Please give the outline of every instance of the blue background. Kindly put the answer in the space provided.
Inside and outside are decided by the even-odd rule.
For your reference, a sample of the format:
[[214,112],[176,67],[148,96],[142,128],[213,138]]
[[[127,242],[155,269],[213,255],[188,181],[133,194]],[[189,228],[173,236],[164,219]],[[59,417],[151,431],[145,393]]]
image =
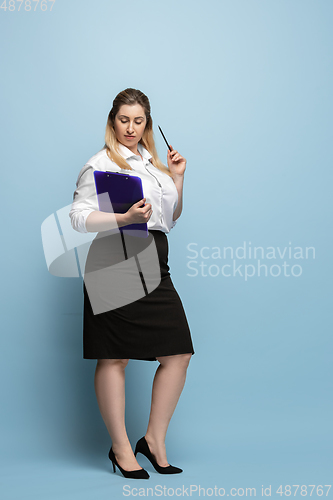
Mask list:
[[[332,1],[282,0],[132,1],[56,1],[51,12],[32,11],[0,9],[1,65],[2,262],[1,408],[1,487],[4,499],[121,499],[125,483],[133,487],[181,487],[226,488],[255,488],[261,497],[261,487],[272,487],[271,498],[282,498],[276,491],[280,485],[332,485],[332,235]],[[95,361],[82,360],[82,279],[54,277],[47,271],[41,238],[41,223],[51,214],[71,203],[78,173],[87,160],[103,146],[106,119],[116,93],[128,87],[138,88],[150,97],[157,146],[162,161],[166,162],[166,148],[156,126],[160,124],[171,144],[188,160],[184,185],[184,210],[176,226],[169,234],[171,275],[186,310],[196,352],[189,367],[186,385],[170,425],[167,437],[168,460],[185,471],[177,477],[160,477],[143,458],[139,461],[151,474],[150,482],[132,482],[112,473],[107,454],[111,442],[98,409],[93,382]],[[202,247],[241,247],[244,243],[266,247],[315,247],[315,258],[286,260],[303,268],[301,276],[254,276],[246,280],[240,276],[189,276],[190,242]],[[127,368],[127,428],[132,445],[144,434],[148,420],[151,384],[157,363],[131,361]],[[201,258],[195,260],[221,266],[228,261]],[[265,260],[266,265],[282,264],[282,259]]]

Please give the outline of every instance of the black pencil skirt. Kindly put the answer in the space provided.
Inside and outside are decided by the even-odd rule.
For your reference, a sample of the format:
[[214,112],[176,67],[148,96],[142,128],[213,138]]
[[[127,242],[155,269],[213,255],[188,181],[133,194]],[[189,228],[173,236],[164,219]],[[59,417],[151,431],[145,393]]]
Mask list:
[[87,258],[83,285],[84,301],[83,336],[83,359],[137,359],[153,361],[158,357],[186,353],[194,354],[190,330],[181,300],[172,282],[168,262],[168,239],[164,232],[150,229],[148,238],[124,235],[120,232],[110,234],[105,232],[98,233],[90,247]]

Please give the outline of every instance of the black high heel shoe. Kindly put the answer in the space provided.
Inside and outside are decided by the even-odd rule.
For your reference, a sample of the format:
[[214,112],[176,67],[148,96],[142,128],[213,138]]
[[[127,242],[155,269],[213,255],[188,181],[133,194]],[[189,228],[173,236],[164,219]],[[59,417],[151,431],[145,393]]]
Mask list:
[[143,454],[151,463],[156,471],[161,474],[174,474],[183,472],[183,470],[177,467],[170,465],[165,467],[159,466],[154,455],[150,451],[148,444],[144,436],[137,442],[134,455],[136,456],[138,452],[139,453]]
[[111,446],[111,448],[108,455],[110,460],[112,461],[114,474],[116,471],[116,466],[117,466],[125,478],[142,479],[147,479],[150,477],[148,473],[145,469],[141,469],[132,471],[125,471],[118,463]]

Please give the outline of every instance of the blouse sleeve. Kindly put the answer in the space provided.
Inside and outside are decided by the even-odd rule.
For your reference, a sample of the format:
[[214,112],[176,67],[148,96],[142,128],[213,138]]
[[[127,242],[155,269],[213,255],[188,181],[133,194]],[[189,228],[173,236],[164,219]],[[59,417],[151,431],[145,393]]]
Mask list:
[[72,206],[69,215],[73,229],[82,233],[87,233],[86,224],[86,220],[90,213],[94,211],[99,211],[99,208],[96,190],[93,172],[94,170],[92,166],[88,164],[86,164],[79,173],[76,184],[77,188],[74,193]]

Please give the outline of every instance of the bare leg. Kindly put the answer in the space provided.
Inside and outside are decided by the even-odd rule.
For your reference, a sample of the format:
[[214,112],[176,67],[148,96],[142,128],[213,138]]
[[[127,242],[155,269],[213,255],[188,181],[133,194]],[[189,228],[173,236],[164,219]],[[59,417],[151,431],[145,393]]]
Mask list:
[[161,363],[158,367],[154,378],[152,394],[151,411],[147,431],[145,437],[152,455],[154,454],[157,462],[160,466],[165,467],[169,465],[167,459],[165,445],[165,439],[168,426],[179,399],[185,383],[187,368],[192,355],[190,354],[179,354],[181,355],[167,356],[156,358]]
[[112,440],[112,448],[119,464],[126,471],[142,469],[135,457],[126,432],[125,423],[125,368],[128,362],[128,359],[101,359],[97,362],[94,381],[95,385],[95,390],[99,408],[103,419]]

